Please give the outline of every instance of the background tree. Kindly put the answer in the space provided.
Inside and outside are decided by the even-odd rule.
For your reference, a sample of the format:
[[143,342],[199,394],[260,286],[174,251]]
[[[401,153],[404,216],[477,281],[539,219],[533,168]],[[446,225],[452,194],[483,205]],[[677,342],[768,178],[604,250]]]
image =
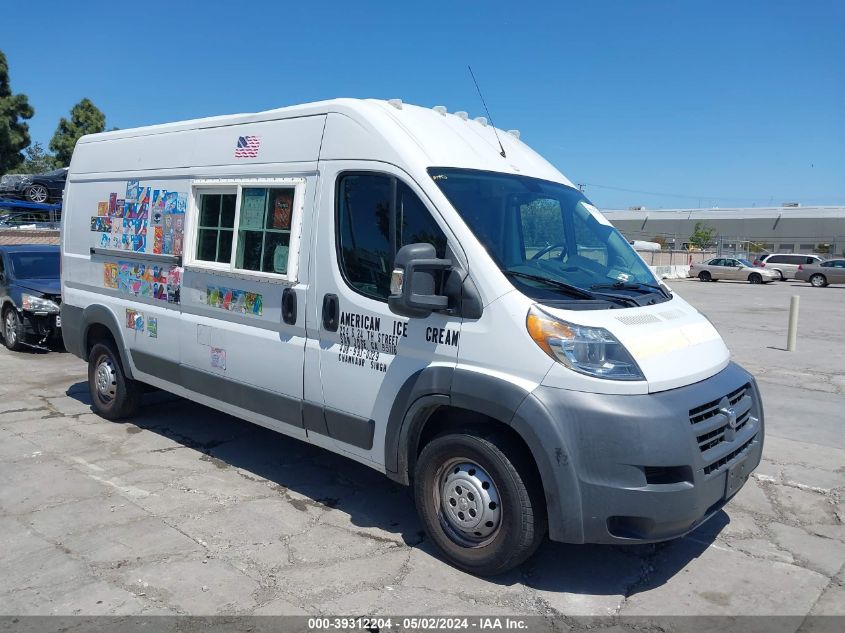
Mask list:
[[13,94],[11,90],[7,60],[5,55],[0,50],[0,174],[4,174],[10,169],[16,167],[24,160],[20,152],[30,144],[29,127],[23,120],[32,118],[34,111],[29,104],[27,96],[22,94]]
[[700,249],[703,249],[712,243],[713,237],[716,231],[715,227],[711,227],[702,222],[696,222],[692,234],[689,238],[690,245]]
[[56,168],[56,162],[54,156],[47,152],[43,145],[37,141],[24,150],[24,160],[16,167],[8,172],[10,173],[27,174],[36,174],[46,172]]
[[50,149],[54,151],[58,166],[68,166],[77,140],[83,135],[103,132],[105,128],[105,116],[88,98],[84,98],[71,109],[70,120],[62,117],[55,133],[50,143]]

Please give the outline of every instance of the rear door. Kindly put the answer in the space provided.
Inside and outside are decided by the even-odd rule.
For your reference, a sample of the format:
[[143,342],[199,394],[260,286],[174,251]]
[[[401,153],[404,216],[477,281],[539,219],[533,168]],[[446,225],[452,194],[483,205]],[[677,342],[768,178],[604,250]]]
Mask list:
[[728,279],[729,272],[725,265],[726,260],[722,258],[711,260],[708,263],[707,269],[710,273],[713,279]]
[[429,366],[455,367],[461,323],[460,317],[434,313],[426,318],[409,319],[391,314],[387,302],[395,253],[403,244],[421,242],[434,243],[439,257],[446,256],[447,245],[456,243],[422,191],[404,172],[390,165],[344,161],[321,163],[320,217],[313,264],[315,270],[319,374],[322,387],[322,410],[306,403],[306,426],[311,440],[320,443],[333,442],[336,448],[370,462],[384,464],[384,438],[387,419],[401,387],[409,377]]

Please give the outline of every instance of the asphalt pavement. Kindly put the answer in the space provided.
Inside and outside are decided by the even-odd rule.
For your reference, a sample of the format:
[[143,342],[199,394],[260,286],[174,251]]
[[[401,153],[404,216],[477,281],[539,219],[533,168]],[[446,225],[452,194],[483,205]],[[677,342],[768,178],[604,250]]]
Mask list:
[[[575,615],[770,615],[845,614],[845,432],[845,286],[816,289],[795,281],[759,286],[740,283],[670,280],[671,287],[709,316],[725,338],[736,360],[754,373],[762,389],[768,429],[762,464],[739,494],[709,522],[685,538],[654,546],[580,546],[546,543],[534,558],[505,576],[486,581],[463,573],[444,563],[424,537],[409,492],[379,474],[349,460],[162,392],[147,395],[141,415],[128,422],[109,422],[90,412],[84,362],[62,351],[12,353],[0,348],[0,567],[0,615],[300,614],[540,615],[553,625]],[[789,297],[801,296],[798,351],[785,352]]]

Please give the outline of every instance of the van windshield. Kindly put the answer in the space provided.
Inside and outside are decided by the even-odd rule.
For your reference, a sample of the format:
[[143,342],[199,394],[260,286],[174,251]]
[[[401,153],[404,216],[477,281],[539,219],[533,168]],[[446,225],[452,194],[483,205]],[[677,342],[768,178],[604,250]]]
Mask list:
[[633,305],[643,305],[638,296],[651,295],[647,303],[669,299],[669,293],[660,286],[653,273],[617,229],[607,222],[580,191],[562,184],[518,175],[453,168],[430,168],[429,174],[500,268],[521,292],[538,300],[559,298],[574,299],[622,299]]

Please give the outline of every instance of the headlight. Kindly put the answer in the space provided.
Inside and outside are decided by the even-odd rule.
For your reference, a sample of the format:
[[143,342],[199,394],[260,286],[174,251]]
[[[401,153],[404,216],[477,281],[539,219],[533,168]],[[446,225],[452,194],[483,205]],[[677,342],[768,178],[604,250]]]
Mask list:
[[26,294],[22,294],[22,306],[25,311],[38,312],[57,313],[61,311],[57,304],[50,300]]
[[533,306],[527,315],[526,326],[531,337],[550,357],[575,371],[598,378],[618,380],[645,380],[641,370],[626,349],[610,332],[603,328],[578,325],[566,322],[551,316]]

